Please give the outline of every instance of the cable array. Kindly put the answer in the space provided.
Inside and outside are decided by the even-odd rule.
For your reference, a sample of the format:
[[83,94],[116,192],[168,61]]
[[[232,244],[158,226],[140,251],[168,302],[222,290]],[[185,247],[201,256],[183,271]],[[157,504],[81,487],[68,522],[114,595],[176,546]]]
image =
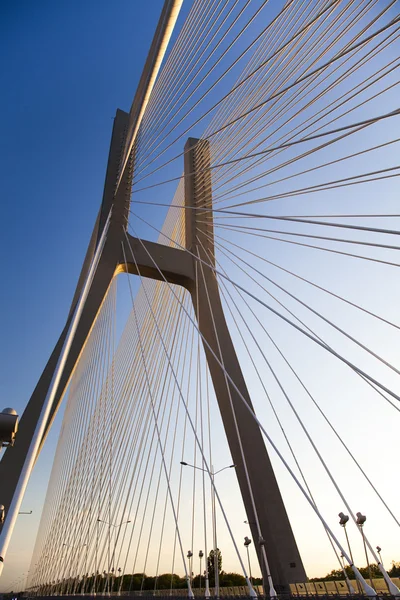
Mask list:
[[[315,548],[327,548],[342,570],[341,553],[352,563],[339,539],[336,514],[345,509],[356,522],[355,510],[362,497],[372,521],[368,535],[355,523],[356,562],[364,559],[364,541],[370,558],[388,578],[372,545],[384,539],[389,546],[400,522],[392,486],[382,485],[377,468],[391,481],[400,406],[397,341],[400,325],[397,314],[399,250],[397,202],[399,104],[398,99],[400,18],[396,1],[358,0],[298,2],[195,0],[154,86],[136,140],[129,231],[138,240],[151,239],[191,255],[197,277],[208,294],[207,277],[216,278],[226,319],[255,411],[248,407],[266,441],[297,539],[311,538],[301,549],[307,566],[315,560]],[[244,510],[237,484],[228,471],[219,479],[213,475],[231,462],[206,359],[207,341],[200,332],[189,293],[165,281],[156,255],[148,255],[159,275],[159,281],[145,279],[127,235],[123,242],[124,262],[134,264],[138,277],[119,276],[113,280],[70,383],[66,408],[27,588],[43,595],[175,590],[182,578],[190,596],[193,587],[218,586],[194,562],[197,552],[223,546],[230,568],[242,573],[251,594],[254,590],[238,541],[244,532],[236,514]],[[213,204],[204,205],[205,185],[197,185],[194,206],[185,205],[185,177],[210,175]],[[196,155],[192,172],[182,174],[186,138],[198,137],[211,151]],[[209,307],[218,344],[217,361],[230,394],[236,383],[223,358],[211,301]],[[263,571],[273,595],[267,543],[260,551]],[[186,248],[185,220],[195,216],[192,248]],[[386,434],[385,447],[377,452],[371,443],[378,429]],[[262,535],[253,501],[257,533]],[[244,451],[241,462],[248,476]]]

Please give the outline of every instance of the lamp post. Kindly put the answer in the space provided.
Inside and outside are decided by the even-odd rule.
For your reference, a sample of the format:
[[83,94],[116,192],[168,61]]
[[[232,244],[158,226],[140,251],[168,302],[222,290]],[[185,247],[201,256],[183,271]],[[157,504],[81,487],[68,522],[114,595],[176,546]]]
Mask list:
[[[116,532],[113,551],[112,557],[110,557],[110,562],[111,563],[114,562],[115,554],[115,547],[117,543],[122,525],[126,524],[131,523],[130,519],[115,524],[99,518],[97,518],[97,523],[103,523],[107,525],[116,529],[118,528],[118,532]],[[107,578],[106,583],[103,592],[104,595],[106,587],[109,587],[109,573],[108,571]],[[109,564],[108,569],[109,572],[111,570],[109,569],[114,567],[110,564]]]
[[348,587],[349,593],[351,596],[355,594],[355,592],[354,588],[351,583],[348,576],[345,565],[345,557],[343,553],[341,553],[340,556],[341,560],[340,562],[345,580]]
[[[104,596],[106,593],[106,588],[108,587],[109,579],[109,571],[108,573],[105,569],[103,572],[103,573],[105,581],[105,584],[103,588],[102,595]],[[109,593],[108,595],[110,595]]]
[[246,547],[247,553],[249,570],[250,582],[253,584],[252,578],[251,567],[249,549],[249,547],[251,543],[251,539],[246,536],[245,535],[244,542],[244,546]]
[[120,578],[118,589],[118,596],[122,595],[121,594],[122,582],[122,578],[121,574],[122,570],[121,567],[118,567],[117,571],[118,573],[118,578]]
[[[122,526],[122,525],[126,524],[131,523],[131,520],[127,520],[120,523],[114,524],[110,522],[97,518],[97,522],[99,523],[103,523],[108,525],[111,527],[116,528],[114,529],[118,528],[118,532],[115,539],[118,540],[120,530]],[[115,546],[114,549],[113,554],[115,551]],[[114,559],[114,555],[112,558]]]
[[368,556],[365,538],[363,528],[363,524],[364,526],[367,517],[360,512],[356,512],[357,520],[357,524],[361,532],[363,541],[364,548],[367,564],[370,581],[371,587],[375,589],[373,584],[372,577],[371,569]]
[[200,561],[199,570],[199,590],[201,595],[201,576],[202,570],[201,572],[202,564],[202,559],[204,555],[203,551],[201,549],[199,552],[199,563]]
[[189,579],[190,585],[192,588],[192,560],[193,554],[191,550],[189,550],[187,554],[188,561],[188,565]]
[[89,575],[87,569],[88,571],[88,551],[89,547],[90,546],[86,545],[86,549],[85,560],[84,569],[85,575],[83,579],[82,589],[81,591],[81,595],[84,595],[86,586],[86,582],[88,578]]
[[[349,520],[349,516],[344,514],[342,511],[338,515],[340,519],[339,524],[343,527],[345,534],[346,539],[352,564],[354,564],[354,561],[350,544],[349,539],[346,528],[346,525]],[[349,590],[350,595],[354,594],[355,591],[348,577],[345,567],[343,567],[343,571]],[[356,582],[359,593],[362,593],[358,579]],[[343,560],[344,565],[344,557],[342,554]]]
[[121,528],[123,524],[131,523],[131,520],[127,520],[120,523],[114,524],[99,518],[98,517],[97,522],[101,522],[115,528]]
[[[87,543],[75,546],[69,545],[65,543],[63,543],[63,547],[69,548],[73,550],[77,550],[81,548],[87,547]],[[75,595],[75,593],[77,582],[78,577],[76,575],[74,583],[72,594]],[[76,569],[78,572],[78,566],[79,556],[77,553],[76,558]]]
[[83,575],[82,582],[81,595],[84,595],[85,593],[86,584],[89,578],[89,574],[86,570],[87,564],[87,559],[85,562],[85,570]]
[[383,566],[384,566],[383,563],[381,555],[381,549],[382,551],[381,547],[377,546],[376,545],[376,549],[379,556],[380,561],[382,565]]
[[[215,594],[216,598],[219,598],[219,583],[218,560],[217,534],[216,527],[216,512],[215,489],[214,479],[216,475],[227,469],[236,468],[235,464],[226,466],[216,471],[211,467],[210,472],[206,469],[181,461],[180,464],[184,466],[188,466],[194,469],[201,470],[199,471],[210,473],[212,484],[212,514],[213,530],[214,562],[215,584]],[[208,564],[206,570],[206,585],[205,596],[209,598]]]
[[338,515],[340,518],[339,524],[343,527],[348,547],[351,560],[354,565],[354,561],[350,544],[346,528],[346,525],[349,520],[349,516],[344,514],[345,513],[341,512]]

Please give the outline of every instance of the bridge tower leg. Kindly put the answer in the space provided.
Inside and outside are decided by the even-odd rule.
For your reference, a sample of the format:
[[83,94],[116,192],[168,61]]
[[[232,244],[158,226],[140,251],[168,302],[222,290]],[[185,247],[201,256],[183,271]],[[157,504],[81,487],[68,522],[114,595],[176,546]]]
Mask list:
[[[253,407],[225,318],[216,275],[212,269],[197,261],[194,268],[195,278],[190,290],[201,334],[211,348],[203,344],[214,388],[233,461],[237,466],[236,471],[240,488],[265,582],[267,581],[261,553],[253,508],[239,444],[233,411],[235,415],[251,486],[273,581],[277,591],[288,591],[290,583],[307,581],[303,565],[260,429],[247,409],[232,384],[227,380],[213,353],[218,357],[249,406]],[[210,164],[208,141],[189,138],[185,147],[186,248],[205,262],[215,267],[214,258],[211,171],[207,168]]]

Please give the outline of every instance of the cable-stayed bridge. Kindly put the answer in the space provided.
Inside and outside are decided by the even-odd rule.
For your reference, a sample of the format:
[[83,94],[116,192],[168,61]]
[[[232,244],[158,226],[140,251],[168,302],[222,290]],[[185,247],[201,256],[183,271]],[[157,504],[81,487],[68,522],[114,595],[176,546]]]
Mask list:
[[[7,568],[7,551],[28,479],[63,398],[66,408],[30,572],[26,587],[34,595],[156,593],[161,575],[169,572],[171,594],[176,589],[175,572],[185,579],[186,595],[193,596],[197,575],[202,596],[219,595],[217,559],[221,539],[245,580],[249,597],[257,594],[242,539],[237,539],[237,505],[248,522],[265,593],[273,597],[306,580],[300,541],[278,482],[278,472],[301,506],[316,555],[322,543],[328,546],[350,594],[377,595],[372,580],[361,575],[329,498],[347,515],[368,562],[376,564],[392,596],[399,594],[359,513],[353,498],[370,498],[389,537],[398,535],[395,483],[384,481],[369,469],[364,455],[376,429],[389,438],[398,432],[399,393],[397,360],[397,215],[398,81],[400,20],[397,2],[356,0],[299,2],[194,0],[184,22],[179,19],[181,1],[166,0],[130,111],[116,110],[103,197],[66,324],[23,415],[15,446],[7,450],[0,463],[1,497],[7,515],[0,536],[1,567]],[[154,576],[154,588],[149,592],[145,574]],[[351,583],[344,565],[352,567]],[[213,549],[215,562],[205,559]]]

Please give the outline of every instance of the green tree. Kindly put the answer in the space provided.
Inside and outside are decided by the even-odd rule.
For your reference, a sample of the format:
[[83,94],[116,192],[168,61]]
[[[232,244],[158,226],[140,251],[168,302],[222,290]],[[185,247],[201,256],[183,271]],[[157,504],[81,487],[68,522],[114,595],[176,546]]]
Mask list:
[[220,585],[223,587],[246,586],[246,581],[243,575],[237,574],[239,573],[229,572],[230,573],[221,572],[220,579]]
[[[318,577],[310,579],[311,582],[316,581],[314,582],[323,581],[328,581],[343,580],[344,578],[343,571],[340,569],[335,569],[323,577]],[[349,578],[355,577],[352,570],[348,565],[346,568],[346,572]]]
[[383,578],[383,576],[380,570],[379,569],[378,565],[373,563],[374,564],[370,564],[370,572],[368,567],[361,567],[359,570],[362,576],[367,580],[369,579],[370,573],[371,571],[371,577],[374,579],[379,578]]
[[[359,567],[360,574],[368,581],[371,573],[372,579],[384,578],[377,564],[371,563],[369,569],[367,566],[363,567]],[[322,577],[318,577],[312,578],[308,581],[314,582],[325,581],[344,580],[343,571],[340,569],[335,569],[326,575]],[[388,572],[389,576],[394,577],[400,577],[400,562],[392,561],[392,568]],[[345,569],[349,579],[354,579],[354,575],[353,571],[349,565]]]
[[[214,550],[211,550],[207,558],[207,565],[210,585],[213,586],[215,585],[215,565]],[[222,569],[222,556],[221,552],[217,547],[216,551],[217,557],[217,562],[218,574],[220,574]]]
[[[166,573],[158,576],[157,581],[157,586],[156,584],[157,589],[170,589],[171,587],[177,589],[185,587],[186,583],[185,578],[175,574]],[[172,580],[172,586],[170,585]]]
[[143,585],[143,589],[146,590],[154,590],[155,584],[155,577],[153,576],[146,576],[144,579]]
[[400,577],[400,562],[398,562],[392,561],[392,567],[388,572],[391,577]]
[[137,591],[141,589],[141,587],[143,576],[146,577],[145,574],[141,573],[135,573],[132,575],[128,575],[124,576],[123,585],[123,591],[127,591],[132,590]]

